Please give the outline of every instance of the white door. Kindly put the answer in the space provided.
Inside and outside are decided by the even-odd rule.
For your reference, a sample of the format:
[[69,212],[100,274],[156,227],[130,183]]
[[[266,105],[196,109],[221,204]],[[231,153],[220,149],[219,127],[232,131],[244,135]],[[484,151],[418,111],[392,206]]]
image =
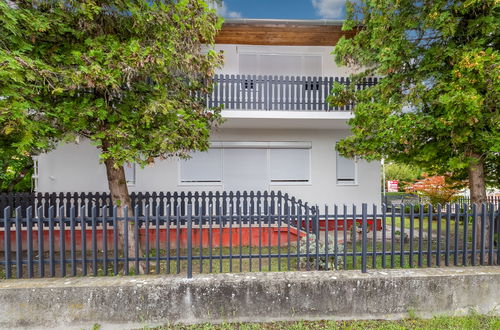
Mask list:
[[229,191],[247,190],[260,191],[268,189],[268,177],[267,154],[267,149],[239,149],[228,148],[224,149],[223,166],[223,174],[224,190]]

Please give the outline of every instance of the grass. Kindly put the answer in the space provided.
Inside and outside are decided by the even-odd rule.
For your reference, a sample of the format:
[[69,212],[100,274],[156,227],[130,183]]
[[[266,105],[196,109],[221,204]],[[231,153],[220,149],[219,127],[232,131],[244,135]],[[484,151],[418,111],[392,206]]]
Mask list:
[[278,329],[292,329],[296,330],[309,329],[375,329],[393,330],[406,329],[424,329],[435,330],[440,329],[489,330],[500,329],[500,317],[488,315],[481,315],[474,313],[469,315],[460,317],[446,316],[438,316],[431,319],[421,319],[413,317],[407,319],[391,321],[385,320],[344,321],[304,321],[282,322],[260,323],[226,323],[214,325],[212,324],[188,325],[171,325],[154,328],[146,327],[142,329],[168,330],[166,329],[193,330],[210,330],[214,329],[233,330],[248,330],[267,329],[271,330]]
[[[259,248],[240,247],[226,248],[214,248],[212,252],[213,260],[203,260],[200,268],[200,260],[193,260],[193,273],[218,273],[260,271],[265,272],[288,271],[307,270],[316,268],[314,261],[307,267],[303,256],[299,270],[296,254],[296,246],[290,246],[290,256],[288,256],[288,247],[262,247],[262,258],[258,258]],[[390,242],[385,242],[385,257],[381,255],[375,255],[375,267],[373,267],[373,241],[367,243],[367,269],[398,268],[418,267],[418,256],[416,252],[418,247],[418,240],[413,241],[414,254],[411,265],[409,254],[401,255],[401,242],[397,241],[394,245],[394,255],[391,254],[392,248]],[[160,273],[174,273],[185,274],[187,270],[187,260],[176,261],[176,250],[170,250],[171,261],[168,268],[166,261],[160,261]],[[339,269],[360,269],[362,261],[361,255],[355,257],[347,255],[344,264]],[[421,257],[422,266],[428,266],[428,259],[430,267],[437,264],[436,255],[432,254],[429,259],[426,252],[427,246],[427,241],[423,240],[422,245],[424,252]],[[192,253],[194,258],[199,258],[200,252],[205,257],[209,256],[210,250],[194,248]],[[151,250],[149,254],[151,262],[150,271],[154,273],[156,269],[155,256],[157,251]],[[375,247],[377,253],[382,252],[383,242],[376,242]],[[349,242],[345,245],[347,253],[353,253],[353,244]],[[445,261],[445,250],[442,246],[440,257],[441,266]],[[356,254],[362,251],[361,241],[356,241]],[[403,242],[403,251],[410,251],[410,242]],[[453,265],[454,255],[450,252],[448,264]],[[179,250],[179,256],[187,256],[186,250]],[[224,258],[220,260],[220,255],[228,256],[232,253],[233,259]],[[314,259],[316,250],[310,249],[310,256]],[[458,254],[458,264],[462,264],[462,255]],[[344,261],[343,253],[339,253],[338,258]],[[436,251],[436,243],[432,241],[432,249]],[[159,255],[164,256],[167,251],[161,250]],[[281,258],[274,257],[279,253],[283,254]],[[324,249],[320,249],[319,254],[324,253]],[[252,253],[252,258],[247,257]],[[240,259],[240,255],[245,256]],[[273,257],[269,258],[270,253]]]
[[[312,260],[308,268],[304,257],[297,263],[297,249],[295,244],[279,248],[263,246],[260,251],[262,257],[258,257],[259,247],[237,246],[231,248],[212,248],[212,260],[205,259],[200,263],[200,253],[204,258],[210,256],[210,249],[193,248],[192,252],[193,258],[193,273],[227,273],[260,271],[265,272],[290,271],[315,269],[315,249],[311,248],[310,253]],[[372,252],[374,247],[372,240],[367,243],[367,269],[398,268],[418,267],[418,261],[418,238],[412,242],[414,251],[411,266],[409,254],[401,255],[401,241],[394,242],[394,255],[390,242],[385,241],[385,256],[380,255],[383,245],[380,241],[376,242],[375,247],[378,254],[373,258]],[[162,259],[158,265],[156,259],[156,250],[150,249],[148,254],[149,258],[149,273],[154,274],[158,270],[160,274],[187,274],[187,260],[183,260],[187,255],[187,249],[173,250],[169,251],[170,261]],[[361,269],[362,258],[359,254],[355,257],[347,255],[344,261],[344,255],[340,251],[338,257],[342,262],[340,269]],[[422,240],[422,246],[423,252],[421,256],[421,264],[425,267],[437,265],[436,255],[432,254],[429,259],[427,254],[428,240]],[[104,271],[104,266],[102,262],[97,262],[97,275],[102,276],[106,275],[110,276],[114,275],[113,266],[113,252],[108,250],[107,275]],[[440,265],[445,265],[445,251],[444,242],[441,243]],[[93,272],[93,265],[88,254],[87,272],[90,276]],[[56,261],[55,266],[55,277],[61,276],[60,262]],[[131,261],[129,265],[129,275],[135,275],[135,263]],[[77,275],[82,274],[81,260],[75,264]],[[353,250],[353,243],[347,242],[345,251],[350,254]],[[123,274],[123,261],[118,261],[118,274]],[[66,261],[66,275],[70,274],[71,267],[70,260]],[[358,239],[356,243],[356,253],[362,252],[361,243]],[[407,240],[403,245],[403,251],[410,251],[410,244]],[[34,276],[38,278],[38,263],[33,264]],[[167,254],[167,250],[161,249],[158,254],[164,259]],[[454,261],[454,255],[450,252],[448,264],[452,265]],[[27,276],[27,265],[23,264],[23,277]],[[45,264],[45,276],[49,276],[49,265]],[[431,249],[436,251],[436,243],[434,239],[431,243]],[[462,265],[462,257],[461,252],[458,256],[458,264]],[[97,258],[103,258],[103,251],[98,251]],[[5,278],[3,267],[0,271],[0,278]],[[12,276],[16,274],[15,264],[12,268]],[[452,252],[454,243],[452,239],[449,245]],[[324,253],[324,247],[320,247],[319,254]],[[81,258],[79,252],[76,258]],[[181,258],[177,259],[177,252]],[[15,260],[14,253],[11,260]],[[232,259],[227,257],[232,254]],[[276,257],[281,253],[281,258]],[[376,233],[379,237],[382,233]],[[55,257],[59,259],[57,252]],[[69,258],[68,252],[65,258]],[[144,261],[143,266],[148,265]],[[269,254],[273,255],[270,259]]]
[[[422,222],[422,228],[426,233],[430,224],[432,232],[435,233],[437,232],[438,221],[434,218],[430,223],[428,218],[424,218]],[[411,229],[411,224],[410,217],[404,217],[404,229]],[[420,221],[418,218],[414,218],[413,225],[413,229],[417,231],[420,227]],[[446,222],[447,222],[446,218],[441,218],[441,231],[443,235],[446,228]],[[399,228],[401,228],[401,217],[394,217],[394,225]],[[456,223],[455,219],[450,219],[449,225],[450,231],[454,231]],[[393,224],[393,219],[388,217],[386,221],[387,228],[391,228],[392,222]],[[463,230],[464,226],[461,220],[458,225],[459,226],[459,230]],[[468,228],[471,229],[472,227],[472,221],[468,221]]]

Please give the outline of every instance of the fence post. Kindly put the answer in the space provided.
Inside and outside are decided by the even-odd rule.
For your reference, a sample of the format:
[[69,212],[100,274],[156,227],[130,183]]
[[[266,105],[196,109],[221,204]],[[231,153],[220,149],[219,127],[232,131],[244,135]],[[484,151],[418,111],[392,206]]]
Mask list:
[[10,206],[7,206],[4,210],[4,245],[5,271],[5,275],[7,279],[11,278],[11,242],[10,237],[11,239],[10,228],[11,222],[10,220],[11,210]]
[[[496,217],[497,219],[496,225],[497,233],[497,265],[500,265],[500,207],[500,203],[497,203]],[[495,213],[495,204],[492,203],[493,213]]]
[[22,209],[19,205],[15,211],[15,217],[16,229],[15,233],[16,241],[16,278],[22,278],[23,274],[22,261],[22,236],[21,238],[22,230],[21,220],[22,214]]
[[187,278],[192,278],[192,205],[190,202],[187,207]]
[[367,204],[363,202],[362,207],[362,273],[366,273],[367,271],[367,219]]

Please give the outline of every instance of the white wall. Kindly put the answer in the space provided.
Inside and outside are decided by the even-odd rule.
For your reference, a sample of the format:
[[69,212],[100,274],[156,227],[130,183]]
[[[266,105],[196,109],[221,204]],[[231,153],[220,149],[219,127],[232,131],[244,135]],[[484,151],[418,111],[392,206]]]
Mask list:
[[85,192],[108,191],[108,187],[106,179],[106,171],[104,165],[99,164],[99,150],[86,141],[76,144],[62,144],[55,150],[47,154],[40,155],[38,159],[38,191],[43,192]]
[[[277,130],[241,129],[220,129],[212,134],[212,141],[239,141],[250,142],[259,141],[268,142],[303,141],[312,143],[311,156],[311,184],[268,185],[270,190],[281,190],[311,203],[336,203],[359,204],[364,202],[380,204],[380,164],[376,162],[369,163],[365,161],[358,161],[358,184],[351,186],[336,185],[336,162],[334,146],[339,139],[350,133],[346,130]],[[99,164],[98,157],[99,151],[85,141],[78,144],[65,144],[48,154],[40,155],[39,160],[39,192],[67,192],[108,191],[104,165]],[[130,191],[221,191],[225,189],[223,185],[206,186],[179,185],[179,165],[176,159],[161,161],[157,161],[154,165],[136,169],[136,184],[129,187]]]

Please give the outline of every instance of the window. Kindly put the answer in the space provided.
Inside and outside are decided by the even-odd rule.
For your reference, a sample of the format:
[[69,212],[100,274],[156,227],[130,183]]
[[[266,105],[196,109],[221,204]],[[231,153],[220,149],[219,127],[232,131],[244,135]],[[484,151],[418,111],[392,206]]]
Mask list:
[[182,160],[180,166],[180,181],[183,183],[202,183],[209,184],[220,183],[222,180],[222,149],[210,149],[206,152],[195,152],[190,159]]
[[125,163],[124,165],[124,169],[126,181],[127,185],[135,185],[136,181],[135,168],[136,163]]
[[311,142],[239,142],[212,142],[212,148],[207,152],[198,152],[193,154],[192,158],[180,161],[180,184],[195,185],[203,184],[208,185],[223,185],[224,190],[267,190],[269,185],[292,184],[310,184]]
[[225,148],[223,151],[223,182],[225,190],[266,190],[268,185],[267,164],[268,153],[266,148]]
[[352,185],[356,184],[356,161],[347,158],[341,157],[337,151],[336,158],[337,185],[338,184]]
[[270,149],[270,180],[272,183],[289,182],[309,182],[310,178],[310,149],[295,149],[291,148],[289,149]]

